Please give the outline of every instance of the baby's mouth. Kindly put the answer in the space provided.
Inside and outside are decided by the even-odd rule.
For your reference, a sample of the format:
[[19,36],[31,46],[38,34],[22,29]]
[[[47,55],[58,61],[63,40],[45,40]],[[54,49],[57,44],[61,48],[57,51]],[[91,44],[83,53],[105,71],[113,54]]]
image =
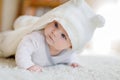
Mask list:
[[54,41],[52,37],[49,35],[49,38],[53,41]]

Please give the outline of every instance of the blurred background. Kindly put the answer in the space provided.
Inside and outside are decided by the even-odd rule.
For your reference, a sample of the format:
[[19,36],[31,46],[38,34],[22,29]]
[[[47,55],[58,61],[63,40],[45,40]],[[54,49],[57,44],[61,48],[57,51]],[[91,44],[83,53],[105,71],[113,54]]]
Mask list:
[[[86,47],[86,48],[83,53],[88,55],[92,55],[90,54],[94,55],[109,56],[120,56],[120,0],[95,0],[96,2],[94,5],[94,1],[92,7],[94,10],[95,8],[96,13],[101,14],[105,19],[105,26],[103,28],[99,28],[96,30],[94,35],[91,41]],[[99,7],[96,7],[97,6]]]
[[[120,0],[86,0],[86,1],[93,9],[96,13],[100,14],[105,18],[106,22],[104,27],[96,30],[94,35],[92,39],[86,46],[84,50],[82,55],[102,55],[106,56],[115,55],[119,56],[120,54]],[[64,3],[65,2],[69,0],[0,0],[0,29],[1,33],[3,31],[12,30],[13,28],[13,24],[16,18],[17,18],[22,15],[27,15],[40,16],[42,15],[53,8],[59,5]]]

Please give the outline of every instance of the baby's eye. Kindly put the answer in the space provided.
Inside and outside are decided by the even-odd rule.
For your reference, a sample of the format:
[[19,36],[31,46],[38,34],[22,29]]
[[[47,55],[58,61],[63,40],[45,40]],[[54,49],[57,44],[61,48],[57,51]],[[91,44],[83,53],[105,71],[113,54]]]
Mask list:
[[54,25],[57,29],[58,27],[58,23],[56,22],[55,21]]
[[65,35],[66,34],[61,33],[63,34],[61,34],[62,38],[67,39]]

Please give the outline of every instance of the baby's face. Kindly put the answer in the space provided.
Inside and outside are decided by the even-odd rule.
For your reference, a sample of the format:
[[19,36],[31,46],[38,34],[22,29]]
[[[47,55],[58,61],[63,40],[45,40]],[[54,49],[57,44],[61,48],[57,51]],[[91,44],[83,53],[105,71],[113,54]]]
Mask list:
[[53,47],[57,50],[61,51],[61,50],[70,48],[71,47],[71,43],[69,38],[66,32],[63,28],[62,25],[61,25],[56,21],[52,21],[54,22],[49,23],[45,28],[44,32],[46,40],[49,46]]

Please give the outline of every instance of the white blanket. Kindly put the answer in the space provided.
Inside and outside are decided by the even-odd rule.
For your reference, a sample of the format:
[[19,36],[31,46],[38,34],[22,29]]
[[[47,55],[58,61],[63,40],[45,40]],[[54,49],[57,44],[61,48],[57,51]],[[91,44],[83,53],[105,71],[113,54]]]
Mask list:
[[39,73],[30,72],[22,69],[20,69],[15,66],[15,62],[14,59],[7,59],[1,58],[0,61],[0,80],[120,80],[120,59],[115,57],[101,57],[95,56],[97,57],[93,56],[81,56],[80,58],[80,62],[82,66],[82,67],[77,68],[73,68],[68,66],[63,65],[59,65],[52,67],[45,68],[44,67],[43,72]]

